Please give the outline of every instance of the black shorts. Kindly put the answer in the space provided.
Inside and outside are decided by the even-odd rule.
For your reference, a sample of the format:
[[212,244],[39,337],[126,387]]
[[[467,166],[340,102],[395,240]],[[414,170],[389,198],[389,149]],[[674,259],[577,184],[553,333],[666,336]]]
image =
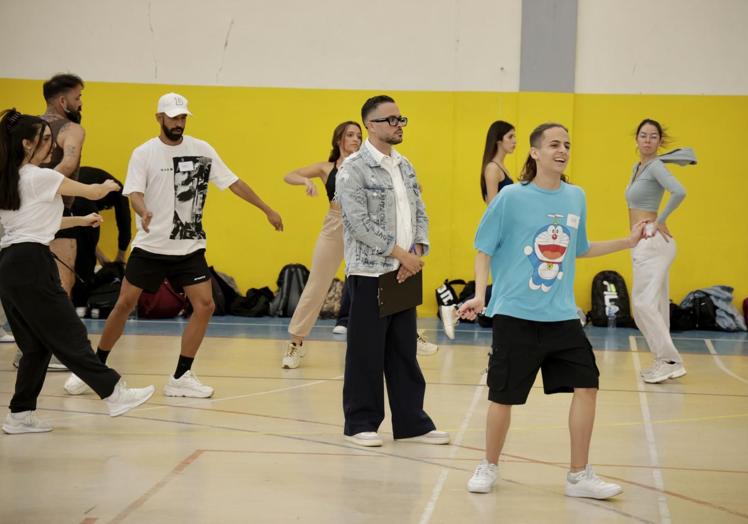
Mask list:
[[554,322],[531,321],[503,315],[495,315],[493,319],[493,335],[492,352],[489,359],[487,382],[490,401],[507,405],[524,404],[534,383],[538,370],[542,370],[544,393],[573,392],[574,388],[599,388],[599,374],[592,348],[578,319]]
[[210,272],[204,254],[204,249],[182,256],[162,255],[145,251],[139,248],[134,248],[131,253],[126,264],[125,276],[129,283],[150,293],[155,293],[166,278],[178,292],[185,287],[210,280]]

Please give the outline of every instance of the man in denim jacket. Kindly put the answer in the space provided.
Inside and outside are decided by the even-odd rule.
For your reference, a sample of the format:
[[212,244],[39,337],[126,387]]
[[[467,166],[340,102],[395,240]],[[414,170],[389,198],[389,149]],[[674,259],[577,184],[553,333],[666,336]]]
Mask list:
[[402,142],[403,128],[407,123],[392,98],[382,95],[368,99],[362,107],[362,120],[368,131],[368,138],[358,151],[345,160],[337,177],[336,197],[341,203],[343,217],[346,270],[352,302],[349,319],[343,397],[345,439],[361,446],[382,446],[382,441],[376,432],[384,417],[384,396],[383,373],[387,384],[394,438],[423,443],[444,444],[449,443],[449,434],[435,429],[435,425],[423,409],[425,382],[416,358],[416,312],[415,307],[380,319],[377,294],[379,275],[397,270],[400,282],[413,276],[423,268],[422,256],[428,252],[428,221],[413,166],[391,146]]

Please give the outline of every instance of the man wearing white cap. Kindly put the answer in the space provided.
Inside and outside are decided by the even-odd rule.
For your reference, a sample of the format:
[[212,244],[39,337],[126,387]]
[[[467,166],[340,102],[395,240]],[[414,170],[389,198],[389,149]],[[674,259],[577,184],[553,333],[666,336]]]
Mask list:
[[[137,232],[117,303],[107,320],[96,353],[103,363],[123,331],[128,316],[136,306],[142,291],[156,292],[165,278],[178,289],[183,289],[194,309],[182,337],[181,352],[176,369],[164,389],[164,395],[205,398],[212,396],[214,389],[201,383],[191,371],[192,363],[203,338],[214,309],[209,270],[205,259],[206,235],[202,225],[202,217],[209,181],[222,190],[229,188],[235,194],[263,211],[271,225],[278,231],[283,231],[281,216],[272,209],[244,182],[231,172],[213,148],[206,142],[183,134],[189,112],[187,99],[177,93],[167,93],[159,99],[156,118],[161,128],[160,134],[135,149],[131,157],[123,194],[129,197],[137,216]],[[89,389],[74,374],[65,382],[65,390],[70,394],[81,394]]]

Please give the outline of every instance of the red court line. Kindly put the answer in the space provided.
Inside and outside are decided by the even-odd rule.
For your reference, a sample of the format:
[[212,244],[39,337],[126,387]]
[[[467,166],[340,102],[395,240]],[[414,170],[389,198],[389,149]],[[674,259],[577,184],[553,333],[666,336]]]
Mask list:
[[[748,514],[744,513],[709,502],[668,490],[660,490],[655,487],[626,479],[605,474],[606,478],[613,479],[623,483],[636,486],[650,491],[663,493],[670,496],[684,500],[706,507],[744,518],[748,519]],[[545,465],[566,470],[567,466],[552,462],[509,454],[502,453],[502,455],[532,463]],[[485,449],[467,446],[459,446],[459,447],[476,451],[485,452]]]

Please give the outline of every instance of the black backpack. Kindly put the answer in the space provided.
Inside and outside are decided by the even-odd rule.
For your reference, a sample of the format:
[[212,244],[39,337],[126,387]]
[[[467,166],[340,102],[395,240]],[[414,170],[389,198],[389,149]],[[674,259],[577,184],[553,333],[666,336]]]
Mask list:
[[616,326],[623,327],[634,327],[635,323],[631,315],[630,300],[625,281],[621,275],[614,271],[601,271],[594,276],[591,291],[591,300],[592,308],[589,314],[590,321],[594,326],[603,327],[608,325],[607,307],[613,305],[619,308],[615,314]]
[[[458,285],[466,286],[466,281],[461,279],[456,279],[452,280],[446,279],[443,284],[435,290],[435,294],[437,306],[445,306],[456,305],[459,299],[458,295],[453,286]],[[437,310],[437,314],[439,314],[438,309]]]
[[695,329],[695,322],[693,308],[685,308],[675,304],[671,301],[669,305],[670,313],[670,331],[682,331]]
[[719,329],[716,320],[716,307],[710,296],[702,291],[695,291],[693,294],[692,309],[691,307],[694,323],[694,329],[707,330],[714,330]]
[[278,291],[270,305],[269,312],[271,316],[288,317],[292,316],[298,304],[299,300],[309,276],[309,271],[304,265],[298,264],[288,264],[281,269],[277,282],[278,287]]
[[274,297],[272,292],[267,286],[259,289],[255,288],[250,288],[244,297],[239,297],[233,301],[230,307],[230,311],[232,315],[248,317],[257,317],[269,315],[269,306]]

